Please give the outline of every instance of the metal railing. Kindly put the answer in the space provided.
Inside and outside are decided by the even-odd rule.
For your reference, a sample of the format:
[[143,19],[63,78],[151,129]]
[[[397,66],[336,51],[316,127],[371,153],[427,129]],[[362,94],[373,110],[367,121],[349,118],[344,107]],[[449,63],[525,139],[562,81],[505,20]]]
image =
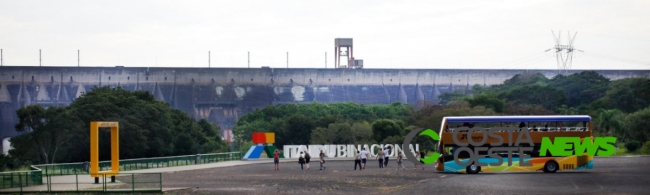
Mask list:
[[[237,160],[241,160],[242,156],[240,152],[230,152],[226,153],[215,153],[179,156],[163,157],[150,158],[130,159],[120,160],[120,171],[125,171],[147,169],[190,165],[210,163]],[[34,165],[34,167],[40,168],[43,172],[43,174],[47,174],[68,175],[88,173],[89,164],[86,161],[81,163],[72,163],[52,164]],[[111,169],[110,161],[101,161],[99,164],[100,171],[109,170]]]
[[[63,176],[67,175],[84,176],[90,178],[88,170],[90,164],[86,162],[84,163],[70,163],[54,164],[32,165],[30,171],[0,172],[0,194],[5,189],[21,188],[42,186],[44,183],[49,185],[48,190],[51,189],[52,181],[52,176]],[[216,153],[166,157],[150,158],[132,159],[120,160],[120,170],[125,171],[147,169],[201,164],[237,160],[241,160],[242,156],[240,152],[230,152],[226,153]],[[110,170],[111,166],[109,161],[102,161],[99,165],[101,170]],[[80,184],[77,180],[76,185]]]
[[0,194],[17,193],[80,193],[78,192],[87,193],[158,193],[162,192],[162,173],[142,173],[140,174],[121,174],[117,176],[115,182],[111,182],[110,176],[102,175],[99,183],[95,183],[94,178],[93,178],[86,174],[61,175],[59,174],[48,174],[39,179],[42,181],[42,185],[22,185],[21,181],[18,181],[17,187],[2,189],[0,189]]
[[0,189],[31,186],[39,185],[43,185],[42,175],[42,171],[34,166],[31,166],[29,171],[2,172],[0,172]]

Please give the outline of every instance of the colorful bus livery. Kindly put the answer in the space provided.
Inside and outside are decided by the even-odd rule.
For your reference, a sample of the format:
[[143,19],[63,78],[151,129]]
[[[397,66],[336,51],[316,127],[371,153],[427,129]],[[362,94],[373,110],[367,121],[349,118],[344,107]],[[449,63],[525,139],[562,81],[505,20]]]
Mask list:
[[[548,152],[540,156],[543,141],[553,140],[557,137],[578,138],[582,141],[592,141],[591,117],[584,115],[572,115],[570,116],[484,116],[446,117],[442,120],[438,145],[440,155],[435,165],[438,171],[476,174],[480,172],[529,171],[543,171],[547,173],[553,173],[559,170],[581,170],[593,168],[593,156],[587,155],[587,150],[577,156],[574,152],[569,155],[555,156]],[[571,145],[567,150],[574,151],[575,147]],[[469,136],[467,132],[473,132]]]

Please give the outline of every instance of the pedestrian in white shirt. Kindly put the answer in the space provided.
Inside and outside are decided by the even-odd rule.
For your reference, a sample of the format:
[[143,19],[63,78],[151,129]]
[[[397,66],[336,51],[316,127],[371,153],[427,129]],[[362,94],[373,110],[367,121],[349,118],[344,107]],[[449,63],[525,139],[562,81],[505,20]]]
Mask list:
[[387,167],[387,163],[388,164],[390,151],[388,146],[386,147],[385,147],[383,151],[384,153],[384,167]]
[[363,148],[361,152],[360,151],[362,166],[364,167],[361,169],[365,169],[366,165],[366,163],[368,156],[368,151],[367,153],[366,148]]

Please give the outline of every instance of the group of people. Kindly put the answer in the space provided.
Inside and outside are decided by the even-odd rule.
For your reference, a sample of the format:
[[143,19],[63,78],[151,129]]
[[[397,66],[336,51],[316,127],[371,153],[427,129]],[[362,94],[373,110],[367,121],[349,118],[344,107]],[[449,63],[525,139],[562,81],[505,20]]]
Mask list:
[[[311,157],[308,151],[301,151],[299,157],[299,161],[298,161],[301,167],[301,170],[310,169],[309,164],[311,160]],[[326,169],[325,163],[326,163],[325,159],[325,155],[323,151],[321,149],[319,156],[320,169],[318,170],[322,170]],[[274,158],[275,170],[278,171],[279,169],[279,152],[277,148],[274,152]]]
[[[389,161],[390,151],[390,147],[385,147],[377,153],[376,160],[378,160],[379,166],[379,168],[383,168],[387,167]],[[368,152],[367,152],[364,147],[361,152],[356,152],[358,153],[355,159],[355,171],[358,163],[362,163],[363,167],[361,169],[361,164],[359,164],[360,170],[365,168],[366,160],[368,157]],[[397,152],[396,158],[397,166],[396,170],[399,170],[401,168],[406,171],[406,169],[403,164],[404,154],[399,149]],[[424,170],[423,161],[421,161],[419,156],[424,156],[424,152],[422,152],[416,151],[416,157],[418,161],[420,161],[422,170]],[[417,170],[417,165],[416,163],[415,167]]]
[[[357,151],[354,162],[354,170],[357,170],[357,166],[359,167],[359,171],[365,169],[368,158],[369,160],[370,154],[364,147],[361,151]],[[385,147],[377,153],[376,159],[379,163],[379,168],[383,168],[387,167],[389,161],[390,151],[390,147]],[[309,164],[311,160],[311,156],[307,150],[300,152],[298,163],[300,164],[301,170],[309,169]],[[403,164],[404,154],[398,149],[396,158],[397,166],[396,170],[402,169],[406,170]],[[325,162],[325,154],[321,149],[319,156],[320,170],[326,169]],[[275,170],[278,171],[279,169],[279,158],[280,154],[277,148],[274,152],[274,158]],[[425,155],[423,151],[416,151],[416,160],[420,162],[420,166],[423,171],[424,169],[424,162],[419,159]],[[417,169],[418,164],[415,164],[414,169]]]

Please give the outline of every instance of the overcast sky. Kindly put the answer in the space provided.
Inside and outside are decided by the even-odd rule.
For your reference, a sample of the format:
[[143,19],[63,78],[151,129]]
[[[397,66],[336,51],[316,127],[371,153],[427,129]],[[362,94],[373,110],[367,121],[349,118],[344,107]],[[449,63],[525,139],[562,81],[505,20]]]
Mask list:
[[326,68],[325,55],[327,51],[327,68],[333,68],[334,39],[338,37],[354,38],[354,57],[364,60],[365,68],[440,68],[557,69],[555,51],[543,52],[556,44],[550,31],[562,31],[562,44],[567,44],[567,31],[578,32],[573,46],[583,51],[574,53],[572,69],[650,69],[650,0],[629,1],[564,1],[474,1],[463,3],[456,1],[382,1],[340,1],[336,0],[318,1],[291,0],[271,1],[68,1],[16,1],[0,0],[0,47],[3,51],[4,65],[39,65],[38,49],[42,49],[42,66],[77,66],[77,50],[81,50],[81,66],[184,67],[208,67],[208,51],[211,51],[211,67],[248,67],[247,52],[251,51],[250,66],[287,67],[285,52],[289,52],[289,67],[314,68]]

